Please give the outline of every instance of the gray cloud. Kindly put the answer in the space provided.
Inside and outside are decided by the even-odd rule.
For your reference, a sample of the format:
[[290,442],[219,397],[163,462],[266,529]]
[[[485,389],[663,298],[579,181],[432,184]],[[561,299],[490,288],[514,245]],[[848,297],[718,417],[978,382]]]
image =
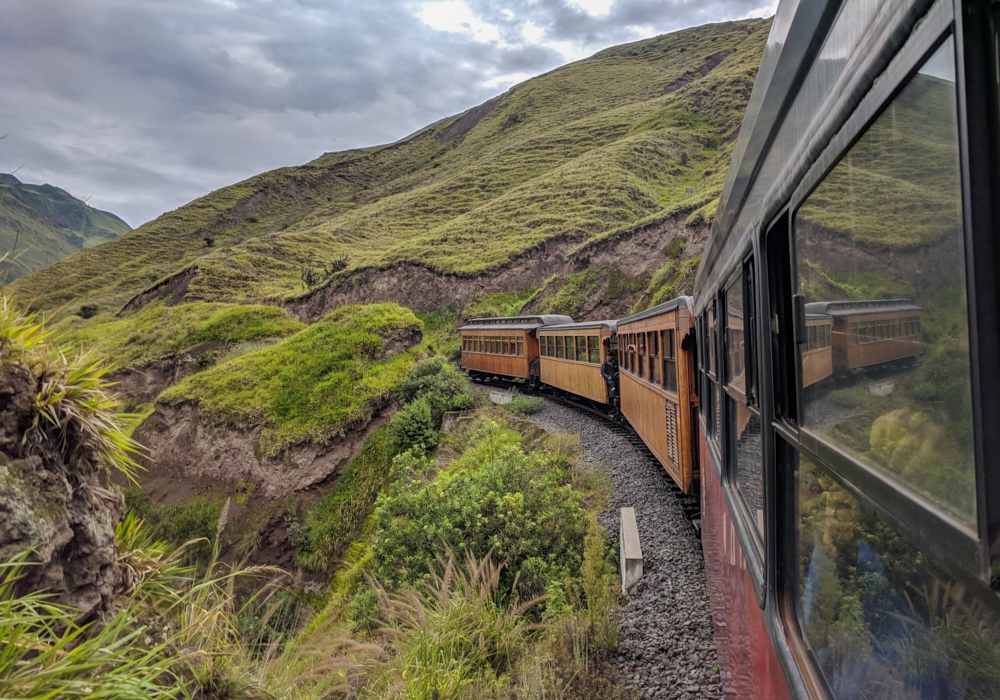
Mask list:
[[0,15],[0,131],[0,171],[8,172],[24,163],[20,179],[55,184],[137,225],[210,191],[271,168],[305,162],[325,152],[394,141],[433,121],[471,107],[506,89],[511,83],[612,45],[710,21],[765,15],[772,0],[616,0],[604,14],[593,15],[568,0],[443,0],[412,0],[5,0]]

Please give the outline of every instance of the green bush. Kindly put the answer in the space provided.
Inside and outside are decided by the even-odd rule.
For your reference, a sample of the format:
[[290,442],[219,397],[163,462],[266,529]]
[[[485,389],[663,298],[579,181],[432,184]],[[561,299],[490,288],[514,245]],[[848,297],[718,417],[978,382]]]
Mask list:
[[350,619],[355,623],[355,628],[370,633],[376,630],[380,623],[380,612],[378,594],[370,588],[363,587],[353,596],[349,604]]
[[452,402],[455,397],[467,392],[466,382],[441,356],[434,356],[420,361],[414,366],[400,384],[396,392],[402,403],[409,403],[419,398],[426,399],[431,410],[435,427],[440,424],[442,414],[448,410],[452,410]]
[[431,406],[428,400],[422,397],[413,401],[398,411],[388,425],[393,434],[397,451],[402,452],[421,446],[426,450],[431,450],[437,446],[439,438],[439,434],[435,427]]
[[376,510],[376,531],[373,538],[374,571],[378,579],[395,585],[420,580],[446,548],[480,558],[492,551],[497,561],[506,561],[502,590],[511,592],[515,577],[520,576],[519,591],[523,597],[544,592],[549,580],[558,580],[578,571],[582,560],[583,541],[588,528],[588,515],[578,507],[582,495],[565,483],[569,473],[552,464],[544,452],[523,453],[519,433],[487,419],[471,437],[468,449],[444,471],[429,479],[425,471],[428,465],[410,458],[408,471],[394,466],[394,474],[401,479],[381,500]]
[[506,407],[511,411],[520,415],[531,415],[536,413],[543,409],[545,404],[544,398],[536,397],[531,397],[520,395],[514,397],[512,401]]
[[475,406],[475,399],[471,394],[465,393],[453,397],[450,408],[454,411],[465,411],[472,410]]

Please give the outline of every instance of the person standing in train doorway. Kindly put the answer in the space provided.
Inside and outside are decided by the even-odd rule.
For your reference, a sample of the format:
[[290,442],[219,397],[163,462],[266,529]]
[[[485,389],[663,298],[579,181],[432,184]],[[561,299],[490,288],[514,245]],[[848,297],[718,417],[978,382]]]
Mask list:
[[610,339],[604,339],[605,358],[601,365],[600,370],[602,378],[606,381],[610,395],[615,398],[618,398],[619,370],[616,353],[611,352]]

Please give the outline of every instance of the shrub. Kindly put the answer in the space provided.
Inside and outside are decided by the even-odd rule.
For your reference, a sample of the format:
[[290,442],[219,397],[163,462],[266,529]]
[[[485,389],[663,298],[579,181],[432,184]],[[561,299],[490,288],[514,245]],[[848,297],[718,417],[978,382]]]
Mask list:
[[395,585],[415,581],[429,573],[432,564],[445,547],[481,558],[492,552],[496,558],[507,562],[501,588],[508,594],[520,573],[519,591],[532,595],[543,592],[549,580],[558,579],[578,571],[589,517],[579,508],[580,494],[564,483],[568,473],[552,464],[544,453],[524,454],[519,433],[487,419],[472,436],[464,454],[432,478],[416,473],[427,465],[398,471],[401,481],[381,500],[376,510],[376,531],[373,537],[374,573],[381,580]]
[[544,398],[536,397],[531,397],[520,395],[514,397],[512,401],[506,407],[511,411],[520,415],[531,415],[536,413],[543,409],[545,404]]
[[389,425],[394,437],[397,451],[403,452],[419,446],[426,450],[430,450],[437,446],[439,435],[435,427],[430,404],[426,398],[418,398],[401,409],[394,415]]
[[93,304],[82,305],[76,315],[83,319],[88,319],[92,318],[97,315],[98,311],[98,306]]
[[376,592],[370,588],[362,587],[352,598],[349,605],[349,611],[351,619],[355,624],[355,628],[368,633],[375,631],[380,626],[380,611],[379,598]]
[[397,391],[398,396],[402,402],[409,403],[419,398],[425,398],[430,406],[435,426],[439,425],[443,412],[452,409],[453,398],[468,391],[464,379],[439,356],[435,356],[417,362],[401,383]]
[[464,393],[455,396],[452,398],[450,409],[454,411],[465,411],[472,410],[475,406],[475,398],[470,394]]

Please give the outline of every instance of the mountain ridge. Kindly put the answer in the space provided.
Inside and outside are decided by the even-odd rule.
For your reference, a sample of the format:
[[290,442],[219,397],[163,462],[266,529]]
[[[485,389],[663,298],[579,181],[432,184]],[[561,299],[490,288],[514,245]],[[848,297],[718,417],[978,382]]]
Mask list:
[[183,275],[183,289],[172,288],[170,303],[201,301],[284,304],[313,288],[304,282],[306,268],[319,270],[346,256],[346,271],[321,276],[320,284],[338,284],[354,272],[412,263],[443,273],[488,277],[517,255],[555,238],[576,237],[581,244],[682,214],[696,223],[712,215],[769,27],[769,20],[750,20],[703,26],[609,49],[527,81],[463,113],[442,119],[392,144],[325,154],[306,164],[269,171],[214,192],[140,227],[133,233],[13,285],[13,294],[43,311],[89,304],[116,314],[132,300]]
[[96,209],[62,189],[48,184],[38,185],[23,183],[12,174],[0,174],[0,256],[7,255],[0,263],[0,285],[31,273],[80,250],[117,237],[132,230],[127,223],[112,213]]

